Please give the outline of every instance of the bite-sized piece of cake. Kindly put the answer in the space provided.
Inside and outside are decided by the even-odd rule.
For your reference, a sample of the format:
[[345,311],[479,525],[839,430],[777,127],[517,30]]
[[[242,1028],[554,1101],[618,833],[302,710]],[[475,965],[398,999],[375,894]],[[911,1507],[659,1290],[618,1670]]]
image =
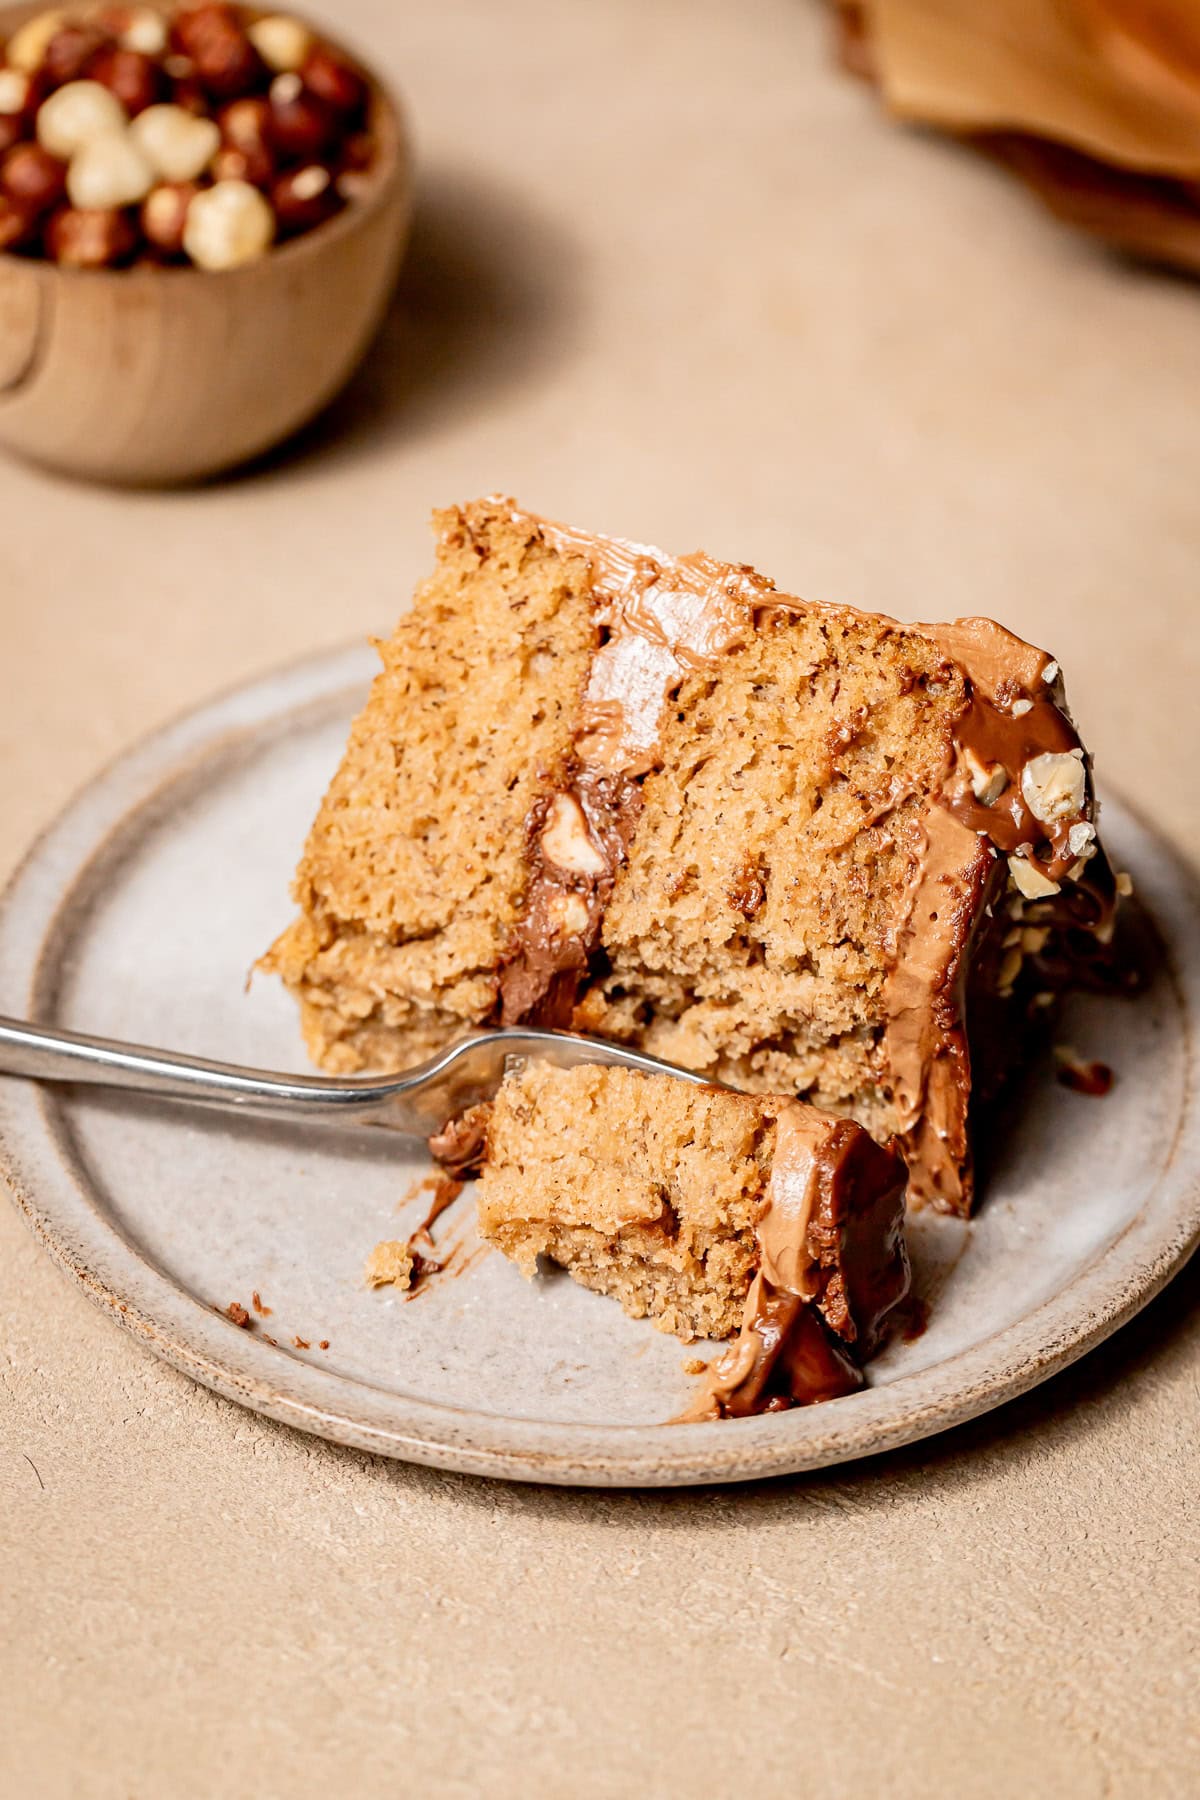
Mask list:
[[582,1285],[615,1297],[632,1316],[646,1316],[683,1339],[739,1337],[713,1366],[699,1412],[736,1414],[827,1398],[862,1385],[861,1365],[880,1344],[887,1315],[908,1290],[909,1273],[903,1235],[905,1171],[902,1159],[851,1121],[831,1117],[790,1098],[746,1095],[622,1069],[582,1066],[566,1070],[535,1061],[506,1078],[492,1107],[477,1200],[480,1233],[532,1276],[541,1256],[561,1265]]
[[331,1071],[403,1068],[470,1026],[492,1022],[561,1025],[631,1044],[745,1090],[799,1095],[903,1143],[914,1196],[965,1213],[973,1194],[968,1102],[996,1086],[1033,994],[1060,985],[1112,930],[1113,876],[1097,842],[1089,762],[1066,712],[1057,663],[987,619],[919,627],[782,594],[750,568],[574,532],[492,498],[438,515],[438,564],[382,651],[383,666],[309,837],[294,886],[301,913],[265,959],[298,995],[311,1054]]

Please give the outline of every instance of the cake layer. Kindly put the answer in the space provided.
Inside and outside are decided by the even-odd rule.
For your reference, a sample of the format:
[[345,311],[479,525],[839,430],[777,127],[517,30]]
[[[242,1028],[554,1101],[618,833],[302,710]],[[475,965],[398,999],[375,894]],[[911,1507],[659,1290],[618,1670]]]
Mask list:
[[827,1397],[860,1385],[860,1365],[879,1346],[887,1316],[909,1286],[903,1235],[905,1170],[900,1156],[875,1144],[863,1128],[786,1098],[750,1096],[620,1069],[585,1067],[564,1070],[534,1062],[506,1079],[492,1108],[477,1203],[481,1234],[532,1276],[541,1256],[560,1264],[582,1285],[617,1298],[627,1312],[687,1339],[739,1337],[712,1367],[700,1410],[733,1413]]
[[[402,1068],[472,1023],[531,1021],[624,1040],[743,1089],[799,1095],[903,1142],[914,1196],[965,1212],[971,1199],[970,1095],[1000,1072],[1004,1048],[1033,990],[1055,985],[1090,941],[1111,931],[1112,876],[1097,846],[1089,765],[1063,705],[1060,673],[1050,658],[984,619],[922,627],[783,595],[748,568],[577,533],[491,499],[439,515],[438,568],[383,651],[384,666],[305,849],[295,888],[302,914],[266,959],[299,995],[311,1053],[329,1069]],[[970,1018],[988,1026],[968,1042]]]

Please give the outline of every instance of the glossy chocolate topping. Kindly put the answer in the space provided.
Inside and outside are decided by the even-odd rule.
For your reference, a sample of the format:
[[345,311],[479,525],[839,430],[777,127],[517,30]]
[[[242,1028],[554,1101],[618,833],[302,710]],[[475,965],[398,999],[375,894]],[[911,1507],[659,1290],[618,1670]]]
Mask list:
[[903,1233],[905,1166],[896,1150],[880,1147],[859,1127],[845,1120],[834,1121],[799,1102],[784,1102],[777,1117],[771,1173],[763,1213],[756,1227],[761,1264],[748,1293],[738,1338],[710,1366],[689,1419],[735,1416],[814,1403],[863,1386],[860,1364],[878,1346],[889,1313],[908,1293],[910,1274]]
[[[948,736],[944,769],[922,817],[896,955],[885,989],[884,1061],[910,1171],[910,1194],[951,1210],[968,1210],[971,1187],[966,1113],[971,1084],[966,1005],[974,936],[982,920],[1007,907],[1014,920],[1069,933],[1084,956],[1110,933],[1115,896],[1112,872],[1096,841],[1091,770],[1063,701],[1058,669],[1047,655],[988,619],[903,627],[927,637],[964,676],[966,701]],[[547,801],[540,801],[527,822],[530,880],[525,910],[501,971],[498,1011],[504,1022],[566,1023],[600,941],[603,914],[636,826],[640,779],[657,766],[662,713],[686,675],[744,647],[765,614],[846,611],[781,595],[755,571],[699,553],[675,559],[649,546],[585,534],[520,511],[509,501],[494,501],[545,543],[586,563],[599,639],[582,699],[565,793],[584,816],[591,851],[566,870],[546,854]],[[1073,965],[1060,954],[1038,965],[1043,986],[1070,977]],[[874,824],[911,795],[899,782]]]

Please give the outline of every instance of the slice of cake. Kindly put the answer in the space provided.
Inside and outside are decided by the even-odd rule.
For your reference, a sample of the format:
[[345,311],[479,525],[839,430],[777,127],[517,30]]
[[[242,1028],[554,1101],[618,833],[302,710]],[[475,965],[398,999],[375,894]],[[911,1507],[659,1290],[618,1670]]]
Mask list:
[[800,1096],[903,1144],[914,1197],[966,1213],[972,1193],[970,1102],[996,1087],[1034,993],[1057,986],[1112,933],[1113,877],[1097,842],[1089,762],[1066,711],[1057,663],[987,619],[920,627],[783,594],[750,569],[698,554],[683,557],[554,525],[495,497],[437,515],[438,563],[381,653],[383,665],[308,839],[294,887],[301,914],[265,958],[299,998],[310,1053],[330,1071],[403,1068],[474,1024],[528,1022],[570,1027],[642,1048],[743,1090]]
[[909,1288],[903,1232],[905,1167],[897,1152],[879,1147],[861,1127],[787,1098],[750,1096],[626,1070],[585,1066],[564,1070],[533,1062],[505,1079],[492,1109],[477,1200],[480,1233],[532,1276],[540,1256],[562,1265],[580,1284],[617,1298],[625,1310],[685,1339],[739,1337],[711,1367],[696,1416],[745,1413],[830,1398],[862,1385],[861,1364],[878,1348],[888,1314]]

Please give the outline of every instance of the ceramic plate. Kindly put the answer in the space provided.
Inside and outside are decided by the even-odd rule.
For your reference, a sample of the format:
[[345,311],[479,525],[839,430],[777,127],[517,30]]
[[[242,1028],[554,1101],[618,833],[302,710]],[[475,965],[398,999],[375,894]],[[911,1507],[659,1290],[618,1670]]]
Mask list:
[[[917,1291],[932,1303],[927,1330],[874,1362],[870,1390],[823,1406],[741,1421],[674,1426],[696,1385],[681,1367],[690,1350],[557,1274],[530,1282],[475,1240],[469,1188],[437,1226],[449,1266],[410,1298],[365,1288],[362,1265],[377,1240],[405,1236],[424,1204],[412,1190],[431,1170],[419,1147],[376,1130],[259,1124],[139,1099],[0,1079],[0,1141],[6,1173],[25,1216],[57,1260],[147,1348],[218,1392],[285,1423],[367,1450],[479,1474],[574,1484],[691,1484],[799,1471],[883,1450],[931,1434],[1004,1402],[1080,1356],[1143,1306],[1186,1258],[1200,1234],[1200,1121],[1191,1070],[1200,987],[1200,899],[1173,853],[1114,799],[1107,802],[1106,836],[1162,932],[1168,952],[1148,991],[1135,1001],[1072,1000],[1058,1036],[1116,1069],[1116,1087],[1102,1100],[1066,1091],[1040,1070],[1004,1144],[975,1224],[919,1215],[910,1228]],[[301,665],[221,699],[149,740],[96,780],[37,845],[0,905],[0,1012],[235,1061],[297,1071],[305,1066],[293,1005],[270,978],[245,986],[248,968],[288,917],[287,883],[304,834],[373,669],[366,651]],[[222,1315],[257,1292],[269,1312],[243,1331]]]

